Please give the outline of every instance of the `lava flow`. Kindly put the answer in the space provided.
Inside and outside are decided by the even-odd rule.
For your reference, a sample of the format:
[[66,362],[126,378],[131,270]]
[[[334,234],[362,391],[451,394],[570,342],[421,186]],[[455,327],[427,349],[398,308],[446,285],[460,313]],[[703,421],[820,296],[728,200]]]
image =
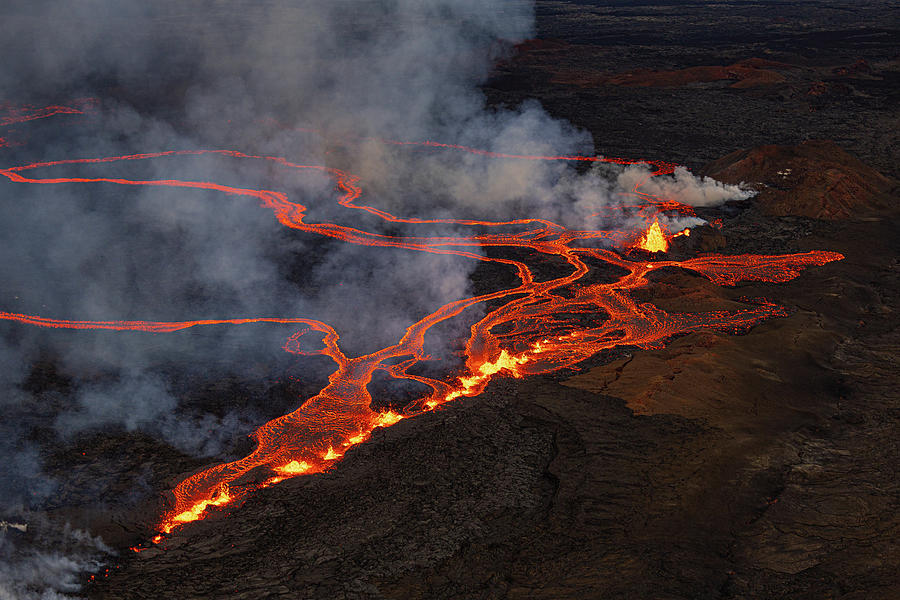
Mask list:
[[[50,117],[61,114],[82,115],[96,109],[99,104],[99,100],[95,98],[80,98],[70,102],[71,106],[53,105],[41,107],[12,105],[7,103],[0,103],[0,128],[7,127],[16,124]],[[6,139],[0,136],[0,148],[16,144],[11,143]]]
[[[264,317],[174,322],[116,321],[76,321],[0,312],[0,319],[53,328],[133,330],[157,333],[210,324],[276,323],[304,325],[283,344],[287,353],[328,356],[336,365],[326,387],[296,410],[261,426],[252,434],[257,446],[247,457],[214,466],[184,478],[173,490],[174,504],[161,518],[158,529],[162,535],[210,513],[209,508],[237,504],[255,490],[297,476],[322,472],[340,460],[350,448],[367,440],[377,427],[386,427],[460,397],[480,395],[494,375],[521,377],[567,368],[613,346],[659,347],[674,335],[701,330],[739,332],[767,318],[787,315],[786,308],[763,302],[735,311],[670,314],[651,304],[635,302],[629,292],[648,285],[648,274],[662,268],[686,269],[701,274],[718,285],[731,285],[748,280],[782,282],[796,277],[804,268],[844,258],[838,253],[819,251],[779,256],[706,256],[680,261],[660,260],[671,238],[660,226],[658,216],[664,212],[691,214],[688,206],[640,192],[640,183],[631,191],[637,203],[617,208],[644,220],[646,230],[639,236],[633,231],[576,230],[546,220],[529,218],[499,222],[464,219],[417,219],[400,217],[373,206],[357,204],[362,194],[358,178],[332,167],[294,164],[280,157],[257,156],[227,150],[191,150],[37,163],[0,169],[0,173],[14,183],[40,185],[107,184],[205,189],[246,197],[271,210],[280,224],[301,232],[335,238],[355,244],[452,255],[506,265],[518,275],[517,286],[447,303],[409,326],[397,343],[364,356],[348,357],[340,348],[340,334],[330,325],[313,319]],[[307,207],[276,190],[240,188],[211,182],[168,179],[146,180],[104,177],[32,177],[29,172],[63,165],[116,163],[212,154],[235,160],[259,161],[301,173],[317,171],[334,178],[338,205],[370,213],[386,221],[411,225],[448,224],[472,229],[471,235],[436,237],[391,236],[340,225],[307,222]],[[425,335],[437,325],[487,301],[496,307],[472,324],[465,345],[465,372],[439,379],[417,375],[413,367],[429,359],[424,350]],[[377,370],[395,379],[424,383],[432,391],[397,412],[373,411],[368,385]],[[489,257],[471,249],[492,247],[521,248],[562,259],[569,267],[555,279],[537,282],[530,266],[521,260]],[[433,151],[467,151],[495,160],[544,160],[630,162],[617,159],[571,156],[552,157],[497,154],[459,146],[419,142]],[[601,261],[625,273],[612,283],[582,283],[590,269],[585,259]],[[312,330],[323,335],[320,349],[301,349],[301,338]],[[654,253],[654,260],[642,260],[623,250],[634,246]],[[674,165],[658,162],[651,176],[670,174]]]

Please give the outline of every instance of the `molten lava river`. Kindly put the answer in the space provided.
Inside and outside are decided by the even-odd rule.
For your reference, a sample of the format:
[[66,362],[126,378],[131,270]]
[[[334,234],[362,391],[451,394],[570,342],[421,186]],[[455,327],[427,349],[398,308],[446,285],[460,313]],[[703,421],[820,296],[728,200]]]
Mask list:
[[[302,318],[251,317],[175,322],[66,320],[42,316],[0,312],[0,318],[48,328],[131,330],[160,333],[213,324],[280,323],[298,326],[282,347],[291,354],[328,356],[335,366],[326,386],[298,409],[262,425],[252,435],[257,447],[242,459],[216,465],[186,477],[173,490],[174,501],[159,519],[156,543],[177,528],[206,516],[210,507],[238,504],[255,490],[287,479],[331,469],[351,447],[366,442],[376,427],[385,427],[437,408],[453,399],[479,395],[494,376],[522,377],[551,372],[574,365],[605,349],[626,345],[641,348],[659,347],[672,336],[700,330],[737,332],[763,320],[788,314],[785,308],[764,301],[739,310],[670,315],[652,304],[636,302],[629,293],[649,284],[648,273],[661,268],[687,269],[723,286],[749,280],[785,283],[804,269],[844,258],[838,253],[819,251],[790,255],[708,255],[682,260],[666,260],[665,252],[674,235],[659,222],[662,215],[693,215],[691,207],[642,192],[640,183],[630,193],[632,205],[616,207],[641,225],[629,231],[573,230],[547,220],[529,218],[500,222],[453,219],[408,219],[359,202],[364,190],[357,177],[332,167],[292,163],[281,157],[252,155],[230,150],[190,150],[41,162],[0,169],[0,173],[12,182],[31,185],[76,185],[167,186],[175,188],[197,188],[246,197],[270,211],[284,227],[353,244],[459,256],[471,260],[501,263],[518,274],[516,286],[447,303],[413,323],[394,344],[364,356],[348,356],[341,350],[339,332],[324,322]],[[217,155],[233,161],[254,161],[301,174],[315,172],[333,178],[335,194],[322,202],[335,201],[347,211],[363,211],[388,222],[414,225],[449,224],[473,233],[457,237],[408,237],[387,235],[336,224],[307,222],[307,207],[277,190],[240,188],[213,182],[170,179],[147,180],[98,177],[35,177],[34,171],[52,175],[54,170],[80,164],[123,163],[193,155]],[[465,367],[459,372],[438,379],[415,374],[414,366],[430,358],[424,351],[424,338],[430,329],[480,303],[488,313],[473,322],[465,346]],[[395,379],[423,383],[432,391],[401,410],[380,412],[371,408],[373,400],[367,387],[376,371]],[[493,247],[518,248],[556,257],[568,264],[559,277],[539,282],[527,262],[486,256],[481,249]],[[472,152],[489,160],[611,162],[625,165],[636,161],[581,156],[535,156],[502,154],[432,142],[415,143],[425,152]],[[590,260],[606,262],[625,273],[611,283],[585,283]],[[650,177],[671,175],[676,165],[642,160],[654,169]],[[323,339],[313,350],[300,339],[313,331]]]

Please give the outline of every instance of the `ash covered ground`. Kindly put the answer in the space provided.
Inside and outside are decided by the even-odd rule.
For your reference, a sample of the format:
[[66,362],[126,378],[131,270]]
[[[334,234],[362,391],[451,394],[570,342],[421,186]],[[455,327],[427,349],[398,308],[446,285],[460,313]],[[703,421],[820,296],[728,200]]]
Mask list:
[[[31,528],[4,530],[4,561],[15,567],[20,550],[77,564],[60,570],[58,592],[92,598],[894,598],[900,588],[898,534],[897,356],[898,230],[898,9],[887,2],[752,2],[690,3],[674,2],[537,2],[535,37],[498,61],[482,89],[491,106],[515,106],[528,98],[593,135],[595,151],[602,155],[669,160],[729,183],[749,182],[759,193],[755,198],[697,211],[722,228],[702,227],[672,248],[673,257],[703,252],[772,254],[821,249],[842,252],[846,260],[807,270],[794,282],[721,288],[681,271],[661,270],[639,299],[676,312],[738,307],[741,298],[764,297],[790,308],[790,316],[764,322],[742,336],[690,333],[657,350],[616,349],[554,376],[495,380],[484,393],[380,431],[328,473],[293,479],[254,494],[241,507],[185,527],[156,547],[135,554],[128,547],[148,540],[167,491],[181,476],[218,458],[246,454],[248,428],[293,408],[324,385],[328,364],[298,366],[270,349],[280,332],[257,339],[233,339],[220,362],[184,367],[192,355],[214,357],[219,337],[191,341],[190,349],[163,342],[155,372],[189,417],[190,427],[161,435],[151,427],[89,429],[61,437],[55,424],[77,390],[100,388],[115,375],[68,358],[85,340],[67,333],[24,367],[28,375],[15,386],[43,420],[23,434],[30,458],[41,465],[38,476],[10,480],[38,499],[19,515]],[[135,82],[96,82],[103,94],[148,113],[179,110],[177,77],[163,93]],[[304,262],[281,258],[291,279],[308,283],[328,257],[328,245],[292,249]],[[508,274],[482,267],[467,274],[471,290],[503,285]],[[113,342],[113,331],[91,339],[91,347]],[[28,572],[7,568],[3,576],[25,578]],[[184,439],[202,439],[208,447],[194,449]],[[15,326],[7,336],[29,336]],[[255,359],[231,365],[249,352]]]

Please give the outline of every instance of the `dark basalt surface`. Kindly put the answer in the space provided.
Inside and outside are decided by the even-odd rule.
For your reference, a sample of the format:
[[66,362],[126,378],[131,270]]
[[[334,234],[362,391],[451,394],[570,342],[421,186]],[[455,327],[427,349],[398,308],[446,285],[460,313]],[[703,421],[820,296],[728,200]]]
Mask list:
[[[610,156],[660,158],[683,164],[694,170],[735,150],[771,144],[794,145],[808,139],[831,139],[867,164],[889,176],[897,177],[897,106],[900,95],[900,66],[895,40],[900,33],[898,7],[889,1],[786,1],[662,2],[649,0],[637,2],[538,1],[538,43],[526,43],[522,53],[498,69],[489,96],[493,101],[514,104],[528,97],[538,98],[545,107],[593,133],[597,152]],[[733,87],[737,79],[686,82],[676,86],[578,85],[571,73],[589,81],[600,76],[620,76],[643,70],[671,71],[702,67],[727,66],[751,59],[762,59],[783,65],[761,67],[781,75],[785,81],[739,89]]]
[[[791,316],[764,323],[741,337],[691,333],[656,351],[618,349],[557,377],[494,381],[485,393],[378,432],[329,473],[291,480],[253,495],[241,508],[187,527],[157,547],[133,554],[127,547],[145,540],[160,507],[158,495],[201,462],[138,435],[86,437],[45,457],[50,472],[65,483],[49,517],[89,528],[117,550],[110,573],[82,589],[87,598],[485,598],[896,598],[900,589],[900,487],[895,474],[900,463],[897,359],[900,262],[897,211],[889,203],[839,221],[767,213],[752,201],[703,213],[724,220],[678,251],[778,253],[822,249],[843,252],[847,260],[808,270],[789,284],[716,288],[698,276],[663,272],[645,299],[673,311],[731,307],[742,297],[766,297],[791,308]],[[793,146],[807,139],[830,139],[884,176],[896,178],[900,63],[896,50],[898,8],[890,2],[623,2],[538,2],[538,40],[499,66],[484,91],[496,105],[536,97],[553,113],[591,131],[602,155],[671,160],[695,169],[738,150],[773,144]],[[642,85],[609,84],[610,77],[641,69],[671,72],[701,66],[725,66],[756,57],[791,66],[767,67],[781,76],[735,88],[733,79]],[[209,392],[224,402],[252,393],[270,393],[282,409],[295,389],[270,389],[255,381],[231,381]],[[65,382],[48,365],[37,365],[30,386],[48,398]],[[476,271],[475,287],[490,287],[492,272]],[[894,178],[886,196],[899,200]]]

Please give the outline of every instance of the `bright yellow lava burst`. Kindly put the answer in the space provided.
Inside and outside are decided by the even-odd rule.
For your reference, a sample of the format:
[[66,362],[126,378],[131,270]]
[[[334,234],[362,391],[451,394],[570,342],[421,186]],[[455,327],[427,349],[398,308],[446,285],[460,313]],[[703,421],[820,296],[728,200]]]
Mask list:
[[649,252],[665,252],[668,248],[668,242],[665,235],[660,226],[658,221],[654,221],[642,237],[638,243],[638,247]]
[[310,465],[304,461],[294,460],[284,465],[275,469],[280,473],[290,475],[302,474],[310,469]]
[[229,502],[231,498],[226,487],[219,490],[218,494],[212,500],[203,500],[197,503],[189,509],[173,517],[172,522],[167,528],[166,534],[173,528],[174,524],[180,524],[198,520],[207,507],[212,506],[220,506]]

